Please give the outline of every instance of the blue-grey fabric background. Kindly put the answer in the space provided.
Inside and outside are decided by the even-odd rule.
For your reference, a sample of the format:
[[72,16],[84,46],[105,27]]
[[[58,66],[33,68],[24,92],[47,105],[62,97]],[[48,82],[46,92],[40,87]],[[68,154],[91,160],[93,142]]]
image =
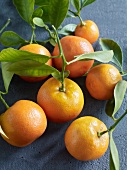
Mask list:
[[[70,122],[63,124],[57,124],[48,122],[48,126],[46,131],[44,135],[30,145],[26,147],[22,148],[13,147],[7,143],[0,137],[0,170],[63,170],[109,170],[109,148],[104,156],[99,159],[94,161],[90,161],[86,162],[75,160],[67,151],[64,144],[64,135],[65,131],[71,122]],[[83,10],[81,14],[83,19],[88,19],[92,20],[96,22],[99,28],[100,32],[100,37],[114,39],[121,47],[123,51],[124,59],[124,70],[127,69],[127,0],[96,0],[96,2],[87,7]],[[11,18],[12,21],[6,29],[7,30],[11,30],[16,32],[26,39],[30,39],[30,29],[28,25],[20,18],[11,0],[0,0],[0,28],[5,23],[8,18]],[[37,92],[43,81],[38,83],[32,83],[32,84],[22,81],[18,76],[14,76],[9,89],[9,93],[5,97],[5,99],[10,106],[18,100],[23,99],[28,99],[36,101]],[[109,127],[113,123],[109,117],[107,117],[104,111],[105,101],[99,101],[92,98],[87,91],[85,87],[85,77],[81,78],[74,79],[79,85],[82,89],[84,94],[85,102],[84,108],[80,115],[80,116],[89,115],[95,116],[103,121]],[[114,133],[114,139],[116,143],[119,153],[121,170],[126,170],[127,168],[127,115],[118,126]],[[37,34],[37,38],[41,40],[46,40],[47,34],[43,31],[38,28]],[[117,116],[121,115],[127,107],[127,95],[126,93],[122,106],[119,111]],[[79,19],[66,19],[63,24],[63,26],[69,23],[79,23]],[[0,70],[0,90],[4,89]],[[0,102],[0,113],[5,111],[4,105]],[[94,45],[95,50],[99,49],[99,44],[97,41]],[[1,51],[4,47],[0,44],[0,49]]]

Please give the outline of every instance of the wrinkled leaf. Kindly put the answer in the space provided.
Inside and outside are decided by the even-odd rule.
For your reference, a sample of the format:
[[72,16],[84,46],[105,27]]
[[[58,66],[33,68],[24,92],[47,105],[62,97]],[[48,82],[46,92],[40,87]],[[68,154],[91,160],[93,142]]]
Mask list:
[[27,51],[12,49],[14,48],[9,48],[2,50],[0,54],[0,62],[14,62],[22,60],[29,60],[27,59],[37,61],[41,63],[46,63],[49,59],[49,57],[44,55],[32,53]]
[[59,31],[58,32],[59,34],[66,35],[72,35],[73,34],[75,30],[77,25],[75,24],[69,24],[65,26]]
[[49,66],[45,64],[41,64],[40,66],[39,62],[37,65],[37,62],[29,61],[25,60],[27,61],[20,61],[12,64],[8,70],[11,72],[13,72],[18,75],[23,76],[37,77],[50,75],[51,73],[56,72],[58,71],[53,67]]
[[2,74],[4,85],[4,87],[6,91],[6,93],[8,93],[8,89],[11,81],[14,74],[8,71],[7,71],[10,65],[10,63],[6,62],[2,62],[1,64]]
[[114,92],[114,99],[108,101],[106,105],[106,109],[105,110],[107,115],[111,116],[109,117],[114,117],[115,113],[118,111],[122,104],[124,98],[125,92],[126,94],[127,85],[127,81],[123,80],[122,80],[118,82],[115,87]]
[[49,16],[49,18],[51,25],[54,25],[57,30],[58,28],[61,24],[65,18],[67,14],[69,5],[69,0],[60,0],[62,1],[56,0],[50,0]]
[[44,27],[45,25],[42,19],[38,17],[34,17],[36,18],[33,18],[33,23],[38,26],[40,27]]
[[84,54],[77,56],[75,56],[75,59],[70,62],[68,63],[70,63],[81,60],[88,60],[92,59],[96,60],[100,62],[106,63],[110,61],[111,61],[111,60],[113,56],[113,51],[111,50],[107,51],[99,51],[90,53]]
[[36,8],[33,13],[32,18],[37,17],[42,17],[43,13],[43,10],[39,7],[40,8]]
[[120,69],[121,72],[123,69],[123,55],[121,47],[114,41],[110,39],[102,39],[104,38],[100,39],[100,44],[102,48],[104,51],[107,50],[113,50],[114,54],[112,61],[113,63],[117,65]]
[[7,31],[3,33],[0,38],[0,42],[5,46],[14,46],[24,43],[25,43],[27,42],[16,33],[12,31]]
[[81,9],[86,6],[96,1],[97,0],[81,0]]
[[22,18],[23,19],[28,23],[31,24],[31,21],[34,10],[34,0],[13,0],[13,4],[14,4],[18,12]]
[[112,135],[113,129],[110,133],[110,170],[119,170],[120,167],[119,162],[119,157],[117,148],[113,139],[113,136]]
[[81,4],[80,5],[80,0],[71,0],[71,3],[77,11],[78,12],[80,12]]

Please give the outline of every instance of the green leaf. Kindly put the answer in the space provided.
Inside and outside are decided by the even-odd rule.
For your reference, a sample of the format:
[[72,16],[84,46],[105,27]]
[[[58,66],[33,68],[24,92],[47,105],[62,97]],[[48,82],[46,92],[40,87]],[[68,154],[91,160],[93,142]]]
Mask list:
[[120,167],[119,162],[119,157],[117,148],[113,139],[113,136],[112,135],[113,129],[110,133],[110,170],[119,170]]
[[8,93],[8,89],[11,81],[14,74],[8,71],[7,71],[10,65],[10,63],[6,62],[2,62],[1,64],[2,74],[4,85],[6,92],[7,93]]
[[65,18],[68,11],[69,4],[69,0],[60,0],[62,1],[56,0],[50,0],[50,4],[48,5],[50,5],[49,12],[49,18],[51,25],[54,25],[57,30],[58,28],[61,24]]
[[103,50],[103,51],[108,50],[113,50],[114,54],[112,61],[113,63],[117,65],[120,69],[120,71],[123,71],[123,55],[121,47],[114,41],[110,39],[100,39],[100,44]]
[[[60,81],[62,81],[62,73],[58,71],[53,73],[52,72],[52,76],[56,79]],[[70,70],[69,72],[68,70],[64,72],[64,78],[67,78],[69,76],[70,72]]]
[[86,6],[91,4],[92,3],[96,1],[97,0],[80,0],[81,2],[81,9]]
[[34,12],[34,2],[36,1],[32,0],[13,0],[13,4],[14,4],[18,12],[22,18],[23,19],[28,23],[31,24],[33,12]]
[[114,92],[114,99],[108,101],[106,105],[106,109],[105,110],[107,115],[111,116],[109,117],[114,117],[115,113],[118,111],[121,106],[126,92],[127,86],[127,81],[123,80],[122,80],[118,82],[115,87]]
[[44,6],[49,5],[49,1],[51,0],[35,0],[35,4],[39,6]]
[[75,24],[69,24],[65,26],[59,31],[58,32],[59,34],[66,35],[73,35],[77,25]]
[[77,11],[78,12],[80,12],[81,5],[80,0],[71,0],[71,3]]
[[9,71],[21,76],[25,76],[36,77],[45,76],[49,75],[54,72],[58,72],[57,71],[54,67],[49,66],[45,64],[41,64],[37,62],[28,60],[24,60],[26,61],[22,61],[16,62],[11,65],[10,66],[8,70],[9,70]]
[[37,17],[42,17],[43,13],[43,10],[39,7],[40,8],[36,8],[33,13],[32,18]]
[[50,58],[47,56],[39,54],[37,54],[26,51],[13,49],[14,48],[9,48],[2,50],[0,54],[0,62],[14,62],[24,60],[29,60],[27,59],[37,61],[41,63],[46,63]]
[[75,55],[75,59],[67,63],[70,64],[77,61],[82,60],[88,60],[92,59],[96,60],[100,62],[106,63],[110,61],[111,61],[111,60],[113,56],[113,51],[111,50],[107,51],[100,51],[89,53],[76,56]]
[[16,33],[12,31],[6,31],[1,35],[0,40],[0,42],[5,46],[14,46],[24,43],[25,43],[27,42]]
[[38,26],[40,27],[44,27],[45,25],[42,19],[38,17],[34,17],[36,18],[33,18],[33,23]]

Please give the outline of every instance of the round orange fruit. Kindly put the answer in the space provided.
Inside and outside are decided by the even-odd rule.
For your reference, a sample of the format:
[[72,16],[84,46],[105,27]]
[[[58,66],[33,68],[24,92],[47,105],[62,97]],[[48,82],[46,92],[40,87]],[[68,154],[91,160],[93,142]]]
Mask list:
[[103,134],[101,137],[98,137],[98,132],[101,132],[107,130],[107,128],[105,124],[103,122],[96,118],[91,116],[83,116],[85,117],[81,117],[73,121],[67,129],[65,133],[65,139],[64,137],[66,149],[68,150],[68,151],[75,159],[85,161],[94,160],[100,158],[107,150],[109,143],[109,137],[108,133]]
[[79,115],[83,108],[84,102],[84,97],[81,88],[73,81],[67,78],[64,79],[65,86],[65,90],[64,92],[60,90],[61,86],[61,82],[54,78],[51,78],[47,80],[40,88],[37,95],[37,103],[43,108],[46,115],[49,120],[57,123],[61,123],[66,122],[73,119]]
[[[65,36],[60,40],[62,47],[64,55],[68,63],[69,62],[73,60],[75,56],[92,52],[94,52],[94,50],[91,44],[85,39],[80,37],[74,36]],[[86,61],[77,61],[68,65],[67,65],[65,69],[70,71],[70,73],[69,77],[73,77],[72,78],[83,76],[92,66],[94,62],[94,60],[90,60]],[[63,61],[62,63],[62,58],[54,58],[53,61],[54,66],[59,70],[61,71],[62,69]],[[52,55],[54,56],[58,56],[59,54],[59,48],[57,43],[53,51]]]

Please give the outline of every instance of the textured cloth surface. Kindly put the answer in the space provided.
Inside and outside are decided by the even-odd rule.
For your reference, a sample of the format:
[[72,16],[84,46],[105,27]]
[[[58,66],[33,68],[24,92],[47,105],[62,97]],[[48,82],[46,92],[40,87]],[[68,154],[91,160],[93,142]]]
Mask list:
[[[44,135],[30,145],[26,147],[22,148],[13,147],[7,143],[0,137],[0,170],[51,170],[49,169],[56,170],[109,170],[109,148],[104,156],[97,160],[93,161],[84,162],[76,160],[70,156],[65,147],[64,142],[64,135],[65,131],[71,122],[70,122],[63,124],[57,124],[48,122],[48,126],[46,131]],[[123,51],[124,59],[124,70],[127,69],[127,0],[96,0],[96,2],[87,7],[83,10],[81,14],[83,19],[88,19],[92,20],[96,22],[100,30],[100,37],[114,39],[121,47]],[[8,18],[11,18],[12,21],[6,29],[7,30],[11,30],[16,32],[26,39],[30,39],[30,29],[28,25],[20,18],[15,8],[10,0],[0,0],[0,28],[5,23]],[[18,76],[14,76],[9,89],[9,93],[5,97],[5,99],[10,106],[15,102],[20,99],[28,99],[36,101],[37,92],[43,81],[38,83],[32,83],[32,84],[22,81]],[[98,101],[92,98],[87,91],[85,87],[85,77],[81,78],[73,79],[77,82],[82,89],[84,94],[85,102],[84,108],[79,116],[90,115],[94,116],[102,120],[109,127],[113,123],[109,117],[107,117],[104,111],[105,101]],[[127,118],[126,116],[118,126],[114,133],[114,139],[116,143],[119,153],[121,170],[127,169],[127,128]],[[127,92],[126,94],[122,106],[116,116],[120,116],[125,110],[127,106]],[[42,40],[46,39],[47,34],[39,29],[36,36]],[[76,19],[66,19],[63,24],[74,23],[78,24],[80,20]],[[0,90],[4,90],[3,86],[1,74],[0,70]],[[0,105],[0,114],[6,110],[1,102]],[[99,42],[96,42],[94,45],[95,50],[98,50],[99,46]],[[4,48],[1,44],[0,46],[0,51]]]

